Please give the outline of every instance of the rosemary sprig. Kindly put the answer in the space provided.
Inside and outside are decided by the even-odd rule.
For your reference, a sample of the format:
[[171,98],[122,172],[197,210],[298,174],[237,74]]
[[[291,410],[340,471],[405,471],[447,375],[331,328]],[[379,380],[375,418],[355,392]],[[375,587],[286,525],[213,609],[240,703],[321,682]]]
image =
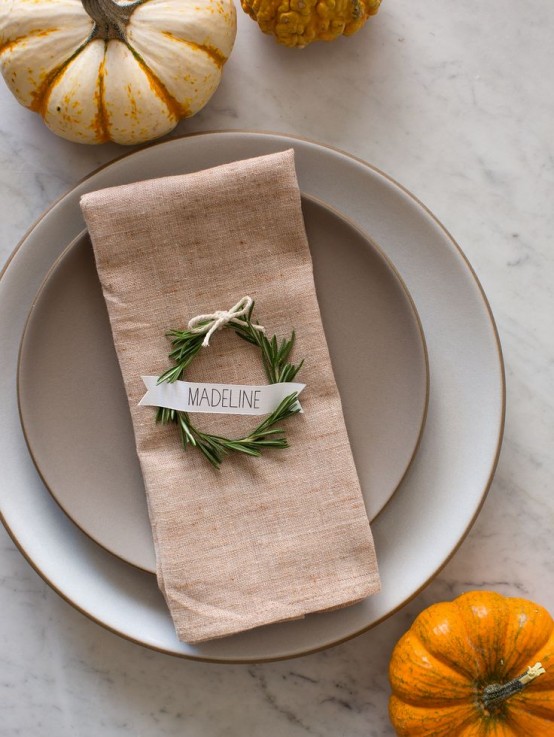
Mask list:
[[171,340],[173,348],[168,357],[177,364],[165,371],[158,379],[157,383],[167,382],[172,383],[180,379],[187,368],[201,349],[204,336],[190,331],[185,331],[171,330],[166,334]]
[[[284,430],[275,425],[300,411],[296,391],[285,398],[275,410],[270,414],[251,432],[247,436],[231,439],[203,432],[191,423],[188,413],[181,411],[159,407],[157,411],[156,422],[163,424],[173,423],[178,425],[182,444],[185,451],[189,446],[197,448],[215,468],[219,468],[225,456],[232,452],[242,453],[251,456],[259,457],[265,448],[283,449],[289,447]],[[270,340],[263,331],[254,327],[252,322],[253,302],[243,324],[233,324],[236,334],[247,342],[256,346],[260,349],[266,375],[270,383],[282,383],[294,381],[304,362],[293,364],[287,361],[295,343],[295,332],[293,331],[290,338],[279,342],[274,334]],[[202,347],[204,335],[188,330],[184,331],[172,330],[166,335],[171,339],[172,350],[169,356],[176,364],[158,378],[158,383],[167,382],[171,383],[181,379],[185,371]]]
[[290,364],[287,360],[294,346],[295,340],[295,330],[289,339],[283,339],[280,344],[274,334],[270,340],[264,332],[253,328],[251,319],[254,306],[253,302],[247,317],[245,326],[239,325],[234,326],[236,334],[245,340],[261,349],[263,362],[266,375],[270,383],[283,383],[293,381],[303,365],[303,360],[298,364]]
[[[297,393],[295,392],[283,400],[280,405],[257,426],[254,430],[244,437],[232,439],[206,433],[200,430],[191,423],[187,412],[173,411],[173,418],[167,418],[166,422],[178,422],[182,445],[185,450],[190,446],[198,448],[214,467],[218,468],[227,454],[233,451],[252,456],[259,457],[265,448],[272,448],[283,449],[288,447],[284,430],[273,426],[300,411],[297,402]],[[157,421],[164,422],[161,418]]]

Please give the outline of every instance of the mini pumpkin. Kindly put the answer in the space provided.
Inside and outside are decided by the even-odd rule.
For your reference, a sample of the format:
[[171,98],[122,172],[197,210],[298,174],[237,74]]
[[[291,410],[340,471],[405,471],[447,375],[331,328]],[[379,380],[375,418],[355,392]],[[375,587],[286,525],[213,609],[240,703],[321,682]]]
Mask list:
[[378,13],[381,0],[286,0],[241,0],[242,9],[256,21],[264,33],[273,34],[279,43],[291,47],[302,48],[316,40],[331,41],[341,35],[350,36],[360,29],[366,22],[369,16]]
[[0,0],[0,68],[9,88],[21,104],[39,113],[53,132],[72,141],[98,143],[110,140],[124,144],[136,144],[164,135],[174,128],[180,118],[192,116],[205,105],[219,84],[223,66],[232,49],[236,32],[236,15],[233,0],[137,0],[124,4],[115,0]]
[[433,605],[419,615],[408,632],[397,643],[391,659],[389,673],[392,690],[389,714],[399,737],[554,737],[554,621],[543,607],[521,598],[508,598],[493,592],[474,591],[463,594],[453,601]]

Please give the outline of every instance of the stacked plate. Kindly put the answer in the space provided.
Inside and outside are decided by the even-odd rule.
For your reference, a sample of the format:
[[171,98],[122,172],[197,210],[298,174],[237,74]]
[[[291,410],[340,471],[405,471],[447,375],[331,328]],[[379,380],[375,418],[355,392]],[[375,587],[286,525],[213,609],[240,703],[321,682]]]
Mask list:
[[[435,218],[403,188],[372,167],[345,154],[308,141],[261,133],[221,132],[174,139],[131,154],[98,171],[59,200],[35,225],[14,253],[0,281],[1,390],[3,395],[0,502],[5,524],[26,557],[51,586],[85,614],[115,632],[147,646],[185,657],[216,661],[249,662],[291,657],[329,646],[360,633],[385,618],[418,592],[450,557],[474,521],[494,473],[502,436],[504,409],[503,366],[497,334],[485,296],[463,254]],[[79,198],[84,192],[133,181],[188,172],[294,147],[320,306],[353,450],[377,546],[383,592],[354,607],[268,627],[194,647],[178,642],[154,576],[155,562],[145,499],[126,401],[90,245],[79,210]]]

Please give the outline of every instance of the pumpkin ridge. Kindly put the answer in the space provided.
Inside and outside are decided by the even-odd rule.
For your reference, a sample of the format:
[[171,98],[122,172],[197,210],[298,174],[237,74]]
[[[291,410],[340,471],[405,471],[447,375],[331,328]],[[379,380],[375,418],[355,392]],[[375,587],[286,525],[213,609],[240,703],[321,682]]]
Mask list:
[[104,57],[99,68],[98,86],[96,96],[97,98],[98,112],[93,126],[97,133],[99,142],[104,142],[110,140],[109,131],[109,114],[105,104],[104,97],[105,58],[105,53],[107,45],[105,41],[104,48]]
[[134,56],[149,82],[151,87],[155,93],[166,105],[170,113],[177,121],[181,118],[190,116],[190,112],[185,106],[181,104],[173,97],[159,78],[148,66],[137,51],[127,42],[126,45]]
[[[532,690],[527,690],[518,695],[518,701],[531,698],[533,700],[533,694],[537,694],[543,692],[552,692],[554,684],[554,621],[551,623],[552,629],[550,636],[541,648],[532,655],[533,658],[541,662],[546,672],[541,678],[534,681]],[[554,703],[554,698],[550,700]]]
[[200,44],[196,42],[178,37],[169,31],[162,31],[162,34],[173,41],[176,41],[187,45],[193,49],[205,53],[214,63],[220,70],[227,61],[227,57],[218,49],[212,46],[205,44]]
[[[427,704],[443,707],[458,705],[465,702],[474,695],[474,688],[471,680],[465,673],[454,670],[448,662],[442,662],[436,658],[434,653],[429,652],[424,640],[420,638],[417,632],[407,632],[402,641],[403,645],[404,658],[397,662],[394,652],[390,662],[390,681],[397,694],[407,703],[417,706],[423,701]],[[428,656],[432,659],[424,663],[421,659],[421,652],[428,652]]]
[[[489,671],[488,665],[485,654],[487,650],[483,645],[480,637],[475,638],[475,633],[470,632],[466,617],[471,608],[466,602],[467,597],[462,593],[453,603],[457,608],[462,626],[466,634],[468,642],[475,653],[477,662],[481,663],[481,668],[485,671],[482,675],[481,683],[476,683],[477,686],[481,686],[493,679],[501,679],[505,677],[505,672],[499,673],[495,670]],[[506,605],[501,596],[495,592],[485,591],[478,592],[487,597],[491,596],[498,597],[496,601],[503,606],[503,633],[505,636],[508,626],[508,613],[506,610]],[[476,592],[467,592],[469,594]],[[499,617],[497,612],[496,617]]]
[[466,697],[461,696],[456,698],[456,697],[433,698],[425,697],[425,701],[423,703],[421,695],[415,695],[412,697],[403,693],[401,697],[398,697],[403,703],[415,708],[433,709],[438,711],[451,709],[452,707],[463,706],[471,706],[471,704]]
[[[433,648],[432,655],[443,665],[451,669],[463,678],[469,683],[474,683],[476,670],[479,670],[481,661],[472,639],[469,634],[467,625],[461,616],[459,619],[463,630],[464,638],[474,656],[474,667],[470,668],[466,662],[458,662],[447,654],[439,651],[437,648]],[[427,649],[431,644],[429,636],[423,633],[426,631],[419,616],[414,622],[413,629],[419,639]],[[420,614],[422,616],[431,612],[445,611],[445,607],[445,603],[439,603],[431,606],[425,611]]]
[[458,707],[454,713],[452,706],[448,707],[429,708],[427,704],[411,704],[393,694],[389,706],[389,713],[397,735],[402,737],[447,737],[460,734],[464,730],[474,724],[474,714],[471,704],[467,703],[461,711]]
[[532,728],[533,737],[552,737],[554,733],[554,729],[551,715],[539,715],[531,712],[509,710],[504,723],[508,725],[513,730],[515,734],[532,734],[528,730]]
[[[524,642],[522,647],[518,646],[526,630],[530,627],[536,627],[539,617],[533,620],[529,618],[519,627],[514,640],[514,650],[527,653],[523,660],[520,654],[518,659],[512,664],[507,675],[517,676],[523,670],[530,660],[536,660],[541,661],[549,674],[546,679],[541,678],[536,681],[534,685],[534,691],[541,690],[552,690],[551,674],[552,666],[549,662],[550,656],[545,653],[551,652],[554,648],[554,621],[541,605],[532,604],[536,614],[546,615],[546,622],[542,621],[543,627],[540,631],[543,636],[541,640],[533,642],[533,650],[529,651],[529,644]],[[515,599],[514,602],[525,604],[527,600],[521,599]],[[543,632],[544,626],[548,626],[548,631]]]
[[[467,670],[464,667],[462,663],[453,662],[446,655],[435,650],[433,650],[432,655],[440,664],[450,669],[469,682],[473,677],[469,675]],[[418,631],[417,636],[424,646],[428,648],[428,638],[424,637]],[[468,637],[468,642],[470,642],[472,649],[475,650],[474,646],[471,640]],[[467,634],[467,630],[464,625],[464,629]]]
[[482,667],[482,659],[474,641],[473,637],[470,631],[463,612],[457,605],[456,599],[453,603],[454,603],[458,609],[459,613],[459,618],[461,626],[465,633],[467,641],[472,650],[475,655],[475,660],[476,664],[479,664],[479,667]]
[[44,118],[46,111],[48,100],[56,81],[66,68],[86,47],[90,40],[89,36],[78,49],[67,59],[59,66],[50,73],[38,89],[33,94],[33,102],[29,105],[29,109],[40,114]]
[[[510,700],[509,709],[509,713],[515,717],[520,713],[530,713],[537,717],[553,721],[554,719],[554,702],[535,701],[529,697],[528,693],[522,692],[516,695]],[[540,695],[544,697],[544,692]]]
[[0,55],[7,51],[9,51],[16,47],[20,42],[32,37],[45,37],[60,30],[59,28],[52,28],[48,29],[38,29],[24,34],[2,44],[0,44]]

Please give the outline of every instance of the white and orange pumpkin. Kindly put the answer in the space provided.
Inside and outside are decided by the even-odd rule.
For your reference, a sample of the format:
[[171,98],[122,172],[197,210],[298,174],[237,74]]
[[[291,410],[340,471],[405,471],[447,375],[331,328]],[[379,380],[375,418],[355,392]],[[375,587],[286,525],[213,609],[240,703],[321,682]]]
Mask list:
[[85,143],[99,143],[109,140],[124,144],[137,144],[163,135],[172,130],[181,118],[192,116],[206,104],[219,85],[223,66],[232,49],[236,33],[236,15],[233,0],[136,0],[126,3],[109,0],[0,0],[0,69],[10,89],[21,104],[39,113],[52,131],[69,140]]

